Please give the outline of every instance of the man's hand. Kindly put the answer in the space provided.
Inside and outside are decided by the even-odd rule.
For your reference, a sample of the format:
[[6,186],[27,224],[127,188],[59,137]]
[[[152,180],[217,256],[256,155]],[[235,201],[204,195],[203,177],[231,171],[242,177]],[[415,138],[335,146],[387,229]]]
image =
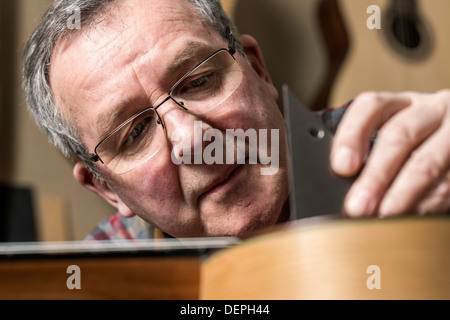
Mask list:
[[[422,214],[447,212],[450,208],[450,91],[441,91],[434,94],[423,94],[407,92],[397,94],[389,93],[364,93],[356,98],[345,115],[336,134],[331,155],[331,164],[334,171],[341,176],[352,176],[362,171],[350,190],[345,200],[344,209],[350,217],[375,216],[390,216],[402,214]],[[377,131],[379,132],[375,144],[367,158],[367,153],[370,140]]]

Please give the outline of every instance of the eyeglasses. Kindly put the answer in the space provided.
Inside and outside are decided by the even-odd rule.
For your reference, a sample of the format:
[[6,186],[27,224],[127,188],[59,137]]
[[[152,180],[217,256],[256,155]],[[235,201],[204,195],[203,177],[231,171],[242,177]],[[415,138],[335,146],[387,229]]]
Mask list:
[[93,154],[89,154],[85,159],[94,162],[100,161],[116,174],[123,174],[129,172],[153,157],[162,149],[167,140],[164,121],[157,109],[171,99],[177,107],[198,115],[202,115],[212,111],[228,98],[241,84],[243,76],[242,71],[234,57],[235,51],[234,39],[230,31],[229,49],[221,48],[209,56],[183,76],[170,90],[167,97],[158,105],[154,107],[149,107],[134,115],[119,126],[103,139],[96,147]]

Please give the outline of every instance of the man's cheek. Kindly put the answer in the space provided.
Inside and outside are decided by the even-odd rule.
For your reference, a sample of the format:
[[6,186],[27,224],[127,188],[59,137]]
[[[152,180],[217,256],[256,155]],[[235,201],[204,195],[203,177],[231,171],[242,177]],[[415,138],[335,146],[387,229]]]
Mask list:
[[[123,176],[120,183],[122,192],[126,194],[128,199],[136,199],[136,201],[144,201],[160,202],[166,199],[173,199],[180,191],[180,185],[178,182],[179,178],[177,173],[176,166],[171,163],[170,157],[170,153],[166,154],[167,150],[161,150],[157,157],[137,168],[131,172]],[[144,205],[144,203],[139,204]]]
[[[261,130],[260,136],[259,147],[259,157],[261,164],[268,166],[268,167],[261,168],[261,175],[274,175],[278,172],[280,164],[280,137],[278,128],[271,130],[271,142],[272,143],[268,144],[267,131]],[[268,151],[270,147],[270,152]]]

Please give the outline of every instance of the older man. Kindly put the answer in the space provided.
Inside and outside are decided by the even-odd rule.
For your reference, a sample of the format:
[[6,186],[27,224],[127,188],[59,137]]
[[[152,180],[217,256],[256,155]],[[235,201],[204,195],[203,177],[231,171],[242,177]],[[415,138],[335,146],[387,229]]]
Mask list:
[[[137,215],[150,225],[173,237],[214,236],[244,236],[255,230],[267,227],[288,219],[285,205],[289,194],[284,122],[277,105],[278,93],[272,83],[257,43],[251,36],[242,35],[235,39],[231,22],[222,10],[219,1],[203,0],[61,0],[55,2],[30,40],[26,49],[24,74],[29,107],[37,122],[66,156],[74,161],[74,176],[84,186],[102,197],[117,209],[121,216],[129,218]],[[440,92],[433,95],[412,93],[367,93],[357,97],[339,127],[332,152],[331,164],[335,171],[344,176],[353,175],[361,169],[367,149],[368,142],[375,131],[380,130],[379,137],[362,173],[350,191],[345,206],[347,214],[352,216],[442,212],[450,208],[449,183],[450,145],[446,142],[450,132],[450,93]],[[195,150],[203,152],[219,138],[226,142],[228,130],[268,130],[277,137],[278,141],[267,139],[266,150],[276,150],[277,168],[272,174],[261,174],[268,164],[250,156],[250,141],[246,140],[245,161],[228,161],[208,163],[204,161],[182,161],[196,158]],[[80,9],[82,21],[80,30],[67,28],[68,12],[74,8]],[[202,135],[213,131],[214,138],[194,139],[197,130]],[[264,146],[258,145],[259,156]]]

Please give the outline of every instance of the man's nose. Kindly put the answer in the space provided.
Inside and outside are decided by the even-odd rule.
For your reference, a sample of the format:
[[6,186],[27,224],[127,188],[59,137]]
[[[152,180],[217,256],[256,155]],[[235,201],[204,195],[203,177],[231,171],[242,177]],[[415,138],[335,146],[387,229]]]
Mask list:
[[204,122],[200,117],[189,111],[189,109],[185,110],[172,101],[173,103],[168,104],[164,109],[161,115],[163,119],[165,126],[167,138],[171,145],[172,159],[177,165],[182,163],[187,164],[202,163],[202,159],[203,151],[206,146],[203,137],[205,131],[211,129],[211,126]]

